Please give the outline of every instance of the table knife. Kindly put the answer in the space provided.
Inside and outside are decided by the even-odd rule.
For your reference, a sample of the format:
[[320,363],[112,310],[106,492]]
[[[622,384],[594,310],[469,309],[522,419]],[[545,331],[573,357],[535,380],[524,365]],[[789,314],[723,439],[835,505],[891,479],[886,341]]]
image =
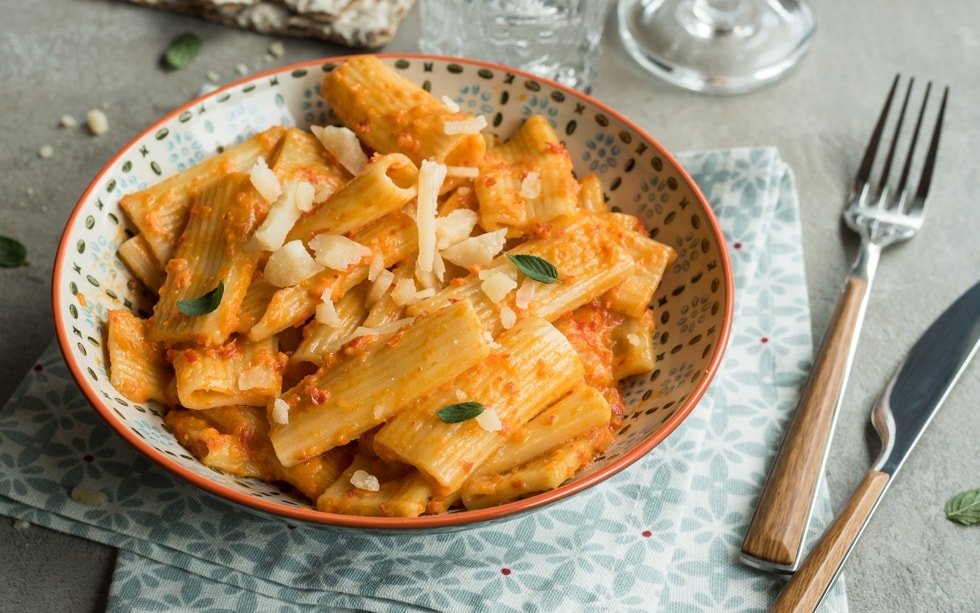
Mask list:
[[814,611],[832,585],[882,497],[923,432],[980,346],[980,281],[944,311],[915,343],[886,386],[872,410],[871,421],[881,440],[881,450],[874,464],[815,547],[783,589],[770,609],[770,613]]

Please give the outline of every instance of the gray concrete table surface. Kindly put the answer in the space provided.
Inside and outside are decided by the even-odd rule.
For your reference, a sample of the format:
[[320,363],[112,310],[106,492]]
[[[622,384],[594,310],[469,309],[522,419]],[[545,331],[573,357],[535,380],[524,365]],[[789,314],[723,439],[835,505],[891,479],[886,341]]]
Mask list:
[[[839,215],[843,195],[891,79],[897,71],[951,86],[951,97],[926,225],[913,241],[885,252],[871,298],[868,315],[826,471],[834,506],[838,509],[871,464],[878,447],[867,426],[870,406],[901,355],[934,317],[980,276],[980,159],[980,8],[974,0],[825,0],[814,3],[820,26],[812,50],[799,70],[774,86],[738,97],[710,97],[678,90],[644,73],[623,51],[610,9],[601,64],[593,95],[634,120],[672,151],[774,144],[795,172],[801,201],[806,269],[815,339],[821,337],[857,243],[842,226]],[[157,118],[194,96],[214,72],[222,83],[239,79],[237,67],[244,64],[250,73],[298,61],[347,53],[346,49],[316,41],[264,36],[110,0],[0,0],[0,230],[28,246],[30,266],[0,270],[0,398],[4,402],[53,336],[49,296],[50,274],[62,226],[88,183],[113,154]],[[980,608],[980,527],[964,528],[945,519],[942,505],[953,494],[980,486],[980,363],[966,373],[896,479],[845,568],[850,608],[856,613],[887,611],[972,611]],[[114,561],[113,549],[37,527],[15,532],[10,518],[0,518],[0,611],[103,611]],[[189,68],[169,74],[158,67],[159,56],[172,37],[189,29],[201,35],[204,50]],[[82,121],[90,108],[105,109],[111,130],[96,138],[82,128],[59,128],[59,118],[67,113]],[[416,51],[419,25],[416,7],[384,51]],[[278,39],[286,46],[283,57],[270,57],[268,46]],[[48,160],[37,155],[44,144],[54,149]]]

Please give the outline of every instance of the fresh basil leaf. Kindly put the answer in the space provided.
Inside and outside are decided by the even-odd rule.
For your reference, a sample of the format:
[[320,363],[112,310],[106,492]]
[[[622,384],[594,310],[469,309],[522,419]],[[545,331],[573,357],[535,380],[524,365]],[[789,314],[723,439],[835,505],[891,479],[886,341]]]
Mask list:
[[219,305],[223,296],[224,286],[222,279],[214,289],[197,298],[177,301],[176,306],[181,313],[187,316],[195,316],[204,315],[213,312]]
[[21,243],[14,239],[4,236],[0,236],[0,267],[11,268],[26,265],[27,261],[27,250]]
[[524,275],[536,281],[547,284],[555,283],[556,282],[561,283],[558,271],[555,266],[546,260],[538,256],[521,254],[516,255],[506,254],[507,256]]
[[164,62],[167,67],[173,70],[177,70],[188,66],[194,59],[200,50],[202,42],[197,35],[191,32],[186,32],[174,38],[171,42],[164,54]]
[[465,421],[476,417],[483,413],[485,407],[481,403],[473,401],[459,403],[445,406],[437,411],[436,414],[444,423],[455,423]]
[[947,501],[944,508],[947,518],[953,521],[967,526],[980,523],[980,488],[968,491],[962,492],[954,496]]

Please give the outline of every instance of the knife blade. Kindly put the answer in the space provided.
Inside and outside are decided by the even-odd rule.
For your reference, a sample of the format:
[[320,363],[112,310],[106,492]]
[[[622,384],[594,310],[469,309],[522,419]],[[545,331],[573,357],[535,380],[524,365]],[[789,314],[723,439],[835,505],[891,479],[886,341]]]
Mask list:
[[914,344],[885,387],[872,411],[871,421],[881,441],[881,451],[865,477],[809,555],[780,593],[770,609],[770,613],[812,611],[816,609],[840,573],[842,567],[881,499],[913,448],[980,346],[980,281],[963,294],[940,315]]

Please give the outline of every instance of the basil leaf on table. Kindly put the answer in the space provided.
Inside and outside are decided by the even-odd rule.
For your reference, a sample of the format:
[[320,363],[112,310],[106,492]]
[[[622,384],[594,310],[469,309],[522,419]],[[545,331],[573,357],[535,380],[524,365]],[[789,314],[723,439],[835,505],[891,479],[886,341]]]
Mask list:
[[200,38],[192,32],[186,32],[174,38],[170,43],[164,54],[163,60],[166,66],[174,71],[185,67],[192,62],[200,50],[202,44]]
[[947,501],[944,508],[947,518],[953,521],[967,526],[980,523],[980,488],[968,491],[962,492],[954,496]]
[[0,236],[0,267],[12,268],[26,265],[27,261],[27,250],[20,242],[12,238],[4,236]]

